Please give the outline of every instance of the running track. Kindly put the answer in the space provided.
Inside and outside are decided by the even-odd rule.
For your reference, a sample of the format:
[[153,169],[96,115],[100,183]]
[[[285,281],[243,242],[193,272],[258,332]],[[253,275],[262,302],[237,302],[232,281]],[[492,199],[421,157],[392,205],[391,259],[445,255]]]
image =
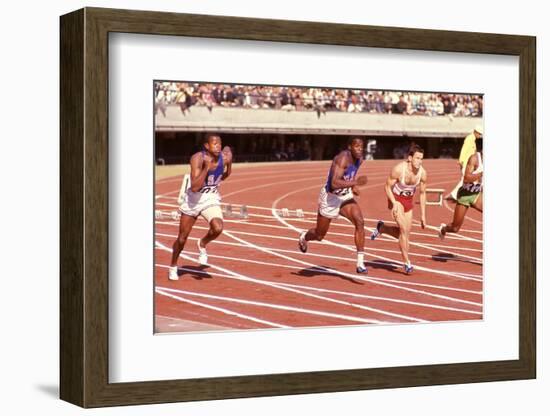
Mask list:
[[[303,254],[296,248],[299,231],[315,226],[317,196],[328,172],[331,161],[278,163],[234,168],[232,176],[221,185],[222,203],[248,205],[249,219],[226,218],[224,222],[224,233],[208,246],[210,266],[198,266],[196,240],[206,233],[207,223],[201,218],[197,221],[179,261],[180,279],[174,282],[166,279],[172,244],[177,234],[178,222],[167,218],[155,220],[155,327],[158,332],[178,332],[241,329],[251,329],[478,320],[483,318],[482,237],[482,215],[471,208],[459,235],[448,235],[444,242],[439,240],[435,227],[452,219],[453,204],[426,207],[429,227],[422,230],[416,220],[412,230],[410,254],[415,270],[412,275],[404,275],[399,249],[395,238],[383,236],[372,242],[368,237],[378,218],[391,223],[383,186],[394,160],[364,162],[358,174],[368,174],[369,182],[362,189],[358,201],[365,217],[366,235],[365,249],[369,272],[367,276],[355,274],[355,250],[353,242],[353,226],[343,218],[333,222],[324,242],[310,242],[308,253]],[[450,190],[458,180],[458,169],[454,160],[425,160],[424,165],[428,173],[428,186]],[[181,177],[171,177],[156,181],[156,209],[168,212],[176,210]],[[304,209],[305,218],[281,217],[280,208]],[[420,209],[416,203],[414,218],[419,219]]]

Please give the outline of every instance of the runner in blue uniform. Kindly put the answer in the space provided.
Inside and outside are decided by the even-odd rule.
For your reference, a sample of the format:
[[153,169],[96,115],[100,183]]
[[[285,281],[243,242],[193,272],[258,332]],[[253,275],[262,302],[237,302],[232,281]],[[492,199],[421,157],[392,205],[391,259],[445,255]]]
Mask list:
[[218,188],[221,181],[226,179],[231,173],[232,155],[230,148],[226,146],[222,151],[222,142],[220,136],[216,134],[206,134],[204,141],[204,149],[194,154],[190,159],[191,173],[191,183],[185,194],[179,210],[181,215],[178,236],[173,245],[173,250],[169,273],[169,280],[178,280],[177,267],[177,260],[184,247],[188,236],[199,215],[203,217],[209,224],[209,231],[203,238],[196,241],[199,254],[198,260],[201,265],[208,265],[206,245],[220,235],[223,230],[223,216],[221,208],[221,198]]
[[353,197],[360,193],[357,187],[367,184],[367,176],[360,176],[356,178],[357,172],[364,159],[364,140],[359,137],[351,137],[348,143],[348,148],[337,155],[333,160],[326,183],[321,189],[318,202],[318,211],[316,227],[303,232],[299,235],[299,248],[303,253],[307,252],[308,242],[312,240],[322,241],[328,231],[331,221],[341,215],[355,225],[355,243],[357,250],[357,262],[356,269],[357,273],[368,273],[364,261],[364,240],[365,236],[363,215],[359,206]]

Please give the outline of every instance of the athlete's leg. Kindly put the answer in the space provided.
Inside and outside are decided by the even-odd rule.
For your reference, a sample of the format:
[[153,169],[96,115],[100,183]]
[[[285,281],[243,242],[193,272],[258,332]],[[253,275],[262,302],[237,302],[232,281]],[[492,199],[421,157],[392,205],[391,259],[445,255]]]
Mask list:
[[379,226],[379,232],[380,234],[385,233],[390,235],[394,237],[395,238],[399,238],[400,233],[400,229],[399,225],[388,225],[384,222],[383,224]]
[[219,205],[213,205],[201,211],[201,215],[209,223],[209,229],[206,235],[197,241],[197,243],[199,254],[198,260],[201,265],[208,265],[208,255],[205,247],[210,242],[218,237],[223,232],[223,215]]
[[188,216],[189,215],[182,214],[180,218],[179,230],[177,239],[174,241],[173,246],[171,262],[170,266],[174,267],[177,265],[177,261],[180,254],[183,249],[189,234],[192,228],[196,221],[196,217]]
[[477,210],[481,212],[483,212],[483,191],[481,191],[478,196],[474,203],[471,206]]
[[199,245],[203,248],[210,242],[218,237],[222,233],[223,229],[223,222],[222,218],[211,218],[209,225],[209,229],[206,235],[199,240]]
[[323,216],[318,212],[316,227],[308,230],[304,237],[305,240],[308,241],[314,240],[321,241],[325,236],[328,231],[331,221],[331,219]]
[[361,210],[359,206],[354,200],[341,206],[339,213],[350,221],[355,227],[355,244],[358,252],[364,252],[364,242],[365,238],[364,221],[363,216]]
[[[410,266],[409,253],[410,231],[411,233],[413,212],[412,209],[407,212],[403,212],[403,222],[402,220],[403,228],[401,231],[399,241],[400,239],[400,246],[405,264]],[[408,274],[410,272],[406,270]]]
[[355,232],[354,236],[357,253],[357,260],[356,269],[357,273],[367,273],[368,271],[365,265],[364,260],[365,253],[364,252],[364,246],[365,234],[363,214],[358,204],[353,200],[341,206],[339,213],[355,225]]
[[[370,238],[374,240],[378,235],[385,233],[390,235],[395,238],[399,238],[400,232],[400,228],[399,224],[395,225],[388,225],[382,221],[379,221],[377,225],[376,230]],[[396,218],[393,214],[393,207],[390,201],[388,199],[388,206],[392,211],[392,217]],[[403,208],[402,203],[396,202],[401,209]]]
[[392,211],[392,214],[398,226],[387,226],[391,231],[398,230],[397,236],[388,232],[390,234],[397,238],[398,238],[400,250],[402,254],[403,260],[406,264],[409,264],[408,249],[408,245],[410,229],[412,222],[412,210],[407,213],[404,212],[404,207],[400,202],[396,201],[397,208],[397,212]]
[[444,226],[440,229],[440,233],[444,235],[443,236],[447,233],[457,233],[460,229],[464,221],[465,216],[468,209],[468,207],[464,205],[457,203],[455,207],[453,218],[452,222]]

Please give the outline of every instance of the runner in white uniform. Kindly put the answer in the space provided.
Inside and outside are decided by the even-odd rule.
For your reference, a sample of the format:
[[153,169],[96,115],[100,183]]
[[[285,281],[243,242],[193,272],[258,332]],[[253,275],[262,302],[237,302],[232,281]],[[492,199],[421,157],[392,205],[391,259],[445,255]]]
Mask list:
[[213,134],[207,134],[204,141],[204,150],[193,155],[190,162],[191,168],[191,185],[187,190],[179,210],[181,214],[178,237],[174,242],[171,263],[169,269],[169,280],[178,280],[177,261],[180,254],[183,249],[188,236],[199,215],[203,217],[209,224],[209,231],[203,238],[196,241],[199,254],[198,260],[201,265],[207,265],[208,261],[206,245],[220,235],[223,230],[223,214],[220,206],[221,200],[218,188],[221,181],[226,179],[231,174],[232,155],[228,146],[221,151],[222,142],[220,136]]
[[335,157],[332,163],[326,183],[321,190],[318,201],[318,211],[316,227],[301,233],[299,237],[299,248],[304,254],[308,250],[308,241],[314,240],[321,241],[328,231],[331,221],[341,215],[348,219],[355,227],[355,243],[357,250],[357,258],[356,273],[367,273],[367,269],[364,263],[364,221],[362,212],[354,197],[360,193],[356,187],[367,184],[367,176],[361,176],[356,179],[356,174],[363,161],[364,141],[359,137],[352,137],[348,142],[348,149],[341,152]]
[[398,239],[399,245],[403,260],[404,270],[406,274],[411,274],[414,270],[409,258],[409,241],[412,223],[412,218],[414,204],[413,199],[415,193],[418,187],[420,192],[421,226],[424,229],[426,225],[426,189],[427,175],[426,171],[422,166],[424,152],[422,148],[416,144],[412,144],[409,149],[407,160],[399,163],[393,167],[386,182],[385,189],[388,200],[388,208],[391,209],[393,218],[397,225],[387,225],[382,220],[378,221],[377,226],[371,236],[371,240],[376,239],[380,234],[385,233],[390,235]]

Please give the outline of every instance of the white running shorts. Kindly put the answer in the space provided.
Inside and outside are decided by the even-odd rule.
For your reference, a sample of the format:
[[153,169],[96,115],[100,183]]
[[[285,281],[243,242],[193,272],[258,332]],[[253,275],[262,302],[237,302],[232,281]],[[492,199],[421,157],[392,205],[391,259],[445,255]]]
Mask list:
[[338,218],[341,205],[345,202],[349,200],[353,199],[353,194],[350,188],[347,188],[349,192],[346,192],[342,195],[337,195],[333,193],[326,191],[325,186],[323,186],[320,192],[318,202],[319,208],[319,212],[322,216],[330,219],[334,219]]
[[189,189],[185,194],[182,203],[179,208],[180,213],[197,218],[200,214],[209,223],[214,218],[218,218],[223,219],[223,215],[221,207],[221,198],[219,193],[208,193],[204,194],[199,192],[193,192]]

